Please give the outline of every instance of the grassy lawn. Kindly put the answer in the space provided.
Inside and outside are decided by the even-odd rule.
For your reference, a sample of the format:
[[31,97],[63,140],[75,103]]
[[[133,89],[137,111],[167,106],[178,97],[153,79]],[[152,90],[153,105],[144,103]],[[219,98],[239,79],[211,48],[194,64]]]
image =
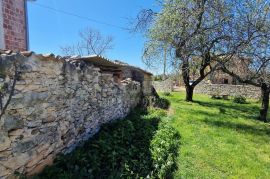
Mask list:
[[259,103],[251,102],[248,104],[236,104],[228,100],[215,100],[203,95],[194,95],[195,103],[184,102],[184,94],[177,92],[167,97],[171,102],[172,110],[171,114],[172,120],[172,124],[179,132],[181,136],[181,144],[179,149],[178,168],[174,174],[174,178],[270,178],[270,125],[255,120],[258,113]]

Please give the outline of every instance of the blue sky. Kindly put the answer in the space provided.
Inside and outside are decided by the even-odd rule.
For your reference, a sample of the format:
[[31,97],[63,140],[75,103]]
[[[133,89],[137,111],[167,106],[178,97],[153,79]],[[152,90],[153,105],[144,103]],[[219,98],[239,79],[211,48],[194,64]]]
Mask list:
[[139,67],[146,68],[141,59],[143,49],[143,45],[145,40],[141,34],[130,34],[128,31],[113,27],[89,21],[57,12],[38,6],[40,4],[86,17],[118,26],[125,27],[129,26],[127,18],[135,17],[141,8],[155,8],[155,0],[38,0],[35,2],[28,2],[28,10],[30,45],[30,50],[34,51],[37,53],[50,53],[61,54],[60,46],[76,43],[79,39],[78,32],[86,27],[90,27],[98,30],[105,35],[112,35],[114,38],[114,48],[106,53],[107,57],[114,60],[118,59]]

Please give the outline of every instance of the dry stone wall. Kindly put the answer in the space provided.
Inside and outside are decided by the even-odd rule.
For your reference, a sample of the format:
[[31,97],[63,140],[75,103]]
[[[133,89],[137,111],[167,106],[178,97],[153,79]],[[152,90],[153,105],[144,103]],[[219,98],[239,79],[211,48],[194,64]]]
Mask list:
[[152,74],[141,69],[133,66],[126,66],[126,63],[124,67],[122,67],[123,73],[124,71],[123,76],[125,78],[130,78],[141,83],[142,87],[143,94],[146,96],[148,96],[152,94]]
[[[115,82],[113,75],[109,72],[102,72],[99,67],[89,64],[85,61],[68,59],[56,58],[49,56],[32,55],[29,57],[14,55],[1,55],[0,62],[1,115],[0,122],[0,178],[5,178],[17,171],[31,175],[42,170],[46,165],[51,164],[57,153],[68,153],[81,142],[87,139],[97,132],[102,124],[124,117],[139,103],[141,94],[141,84],[130,79],[126,79],[120,82]],[[6,104],[8,104],[6,109],[4,109]]]
[[238,85],[220,84],[213,84],[201,83],[195,87],[195,93],[198,93],[210,95],[220,95],[239,96],[243,96],[247,98],[255,99],[259,99],[261,96],[261,91],[259,87],[257,87],[249,85]]
[[153,85],[156,90],[156,91],[161,92],[172,92],[173,90],[173,83],[171,79],[167,79],[163,81],[153,81]]

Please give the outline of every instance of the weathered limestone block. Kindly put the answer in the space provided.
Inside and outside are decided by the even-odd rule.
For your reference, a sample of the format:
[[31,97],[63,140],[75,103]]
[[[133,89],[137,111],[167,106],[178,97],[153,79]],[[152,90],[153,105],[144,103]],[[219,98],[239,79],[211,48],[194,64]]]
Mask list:
[[8,136],[8,133],[3,131],[0,131],[0,151],[3,151],[9,148],[11,144],[11,142]]
[[4,151],[0,151],[0,161],[4,161],[9,160],[7,159],[11,156],[12,152],[11,150],[6,150]]
[[35,142],[31,140],[26,140],[28,141],[21,141],[14,146],[13,151],[15,153],[22,153],[26,152],[30,150],[36,146]]
[[3,126],[6,131],[9,131],[23,128],[24,126],[24,121],[17,116],[5,115],[4,119],[3,117],[4,122],[4,126]]
[[3,176],[3,178],[8,176],[9,175],[13,174],[12,173],[12,170],[9,169],[5,167],[0,164],[0,178],[2,178]]
[[15,170],[26,165],[26,163],[28,163],[30,159],[30,155],[27,153],[22,153],[18,154],[13,154],[15,155],[6,161],[0,161],[0,167],[1,165],[9,169],[14,171]]
[[8,136],[19,136],[23,134],[24,133],[24,129],[15,129],[17,130],[13,130],[8,133]]
[[39,154],[41,155],[36,155],[32,156],[32,160],[28,163],[27,163],[26,167],[29,168],[30,168],[36,165],[42,160],[43,160],[44,156],[45,155]]
[[31,176],[32,175],[40,173],[46,166],[49,166],[53,164],[53,161],[55,157],[54,155],[51,155],[49,156],[43,160],[42,160],[37,164],[39,165],[33,165],[35,166],[26,169],[26,173]]

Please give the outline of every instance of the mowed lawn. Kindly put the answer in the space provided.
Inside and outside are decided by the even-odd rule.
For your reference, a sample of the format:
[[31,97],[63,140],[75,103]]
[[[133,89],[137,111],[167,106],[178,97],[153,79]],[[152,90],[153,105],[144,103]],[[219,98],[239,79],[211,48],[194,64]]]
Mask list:
[[246,178],[270,178],[270,125],[256,120],[258,113],[260,104],[253,101],[248,104],[236,104],[229,100],[216,100],[204,95],[195,95],[193,103],[184,101],[185,93],[176,92],[166,98],[171,101],[171,110],[170,114],[172,118],[173,125],[179,132],[181,136],[181,144],[179,149],[178,168],[174,175],[174,178]]

